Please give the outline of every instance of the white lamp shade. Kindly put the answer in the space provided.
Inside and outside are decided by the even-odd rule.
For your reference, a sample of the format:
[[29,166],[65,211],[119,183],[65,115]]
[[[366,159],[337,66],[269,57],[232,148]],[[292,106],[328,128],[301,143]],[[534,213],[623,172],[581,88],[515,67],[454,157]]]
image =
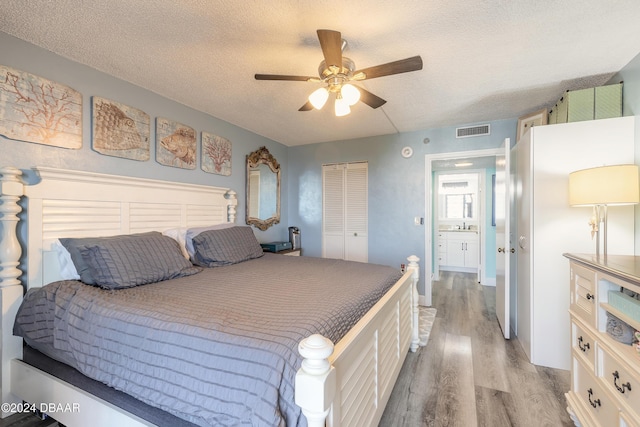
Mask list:
[[581,170],[570,173],[569,178],[569,206],[618,205],[638,204],[640,200],[638,165],[614,165]]
[[308,98],[309,102],[313,105],[313,107],[319,110],[324,106],[329,96],[329,91],[325,88],[320,88],[311,93]]
[[359,100],[361,95],[359,90],[354,86],[350,84],[346,84],[342,86],[341,91],[342,96],[347,102],[351,106],[355,105]]
[[343,98],[339,96],[337,96],[335,102],[335,115],[341,117],[339,116],[344,116],[349,114],[350,112],[350,107],[347,101]]

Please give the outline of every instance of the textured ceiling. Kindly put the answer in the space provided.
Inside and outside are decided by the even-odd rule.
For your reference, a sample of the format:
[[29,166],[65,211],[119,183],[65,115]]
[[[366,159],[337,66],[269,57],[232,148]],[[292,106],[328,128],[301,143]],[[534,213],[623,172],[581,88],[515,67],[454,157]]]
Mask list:
[[[341,2],[316,0],[223,1],[191,0],[101,0],[1,0],[0,30],[7,33],[289,146],[512,118],[553,104],[565,90],[603,84],[640,52],[640,0],[416,0],[350,0]],[[388,101],[376,111],[359,102],[348,116],[335,118],[330,104],[320,111],[297,112],[318,83],[253,80],[254,73],[304,75],[315,75],[323,56],[315,33],[319,28],[338,30],[349,43],[345,53],[360,69],[421,54],[424,70],[361,82],[363,87]]]

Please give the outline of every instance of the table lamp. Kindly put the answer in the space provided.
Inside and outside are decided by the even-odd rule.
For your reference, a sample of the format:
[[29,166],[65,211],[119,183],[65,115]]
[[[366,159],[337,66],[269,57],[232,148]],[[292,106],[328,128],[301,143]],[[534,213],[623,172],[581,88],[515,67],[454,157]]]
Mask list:
[[596,236],[596,256],[600,255],[600,226],[602,222],[603,238],[603,255],[607,257],[607,206],[614,206],[636,204],[640,202],[639,178],[638,165],[620,165],[606,166],[580,170],[570,173],[569,178],[569,206],[592,206],[594,214],[591,223],[592,231]]

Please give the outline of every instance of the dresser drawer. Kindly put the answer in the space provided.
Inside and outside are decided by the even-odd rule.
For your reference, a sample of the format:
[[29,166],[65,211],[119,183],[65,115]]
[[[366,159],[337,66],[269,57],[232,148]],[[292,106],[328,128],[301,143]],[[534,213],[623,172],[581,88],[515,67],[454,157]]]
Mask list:
[[588,329],[581,325],[580,322],[572,318],[571,326],[572,342],[572,347],[574,351],[579,357],[584,358],[584,360],[591,372],[595,372],[596,339],[588,330]]
[[588,368],[575,357],[572,359],[574,376],[573,381],[573,390],[578,396],[580,403],[597,423],[602,427],[618,426],[620,422],[619,415],[619,409],[614,403],[613,399],[604,389],[594,375],[589,372]]
[[640,418],[640,380],[637,373],[626,366],[626,364],[621,362],[614,356],[607,351],[599,349],[599,355],[602,360],[602,369],[599,375],[606,384],[610,392],[620,401],[626,403],[634,418]]
[[596,312],[597,308],[596,299],[596,275],[594,271],[586,268],[572,261],[571,266],[571,309],[574,314],[578,316],[590,326],[596,329]]

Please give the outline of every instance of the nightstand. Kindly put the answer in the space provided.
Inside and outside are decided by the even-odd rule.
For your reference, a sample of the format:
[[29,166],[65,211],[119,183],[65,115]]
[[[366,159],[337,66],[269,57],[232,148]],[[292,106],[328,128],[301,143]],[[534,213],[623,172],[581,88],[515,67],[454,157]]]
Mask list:
[[297,248],[299,249],[288,249],[281,251],[275,253],[289,256],[301,256],[301,252],[302,252],[301,248]]
[[264,252],[276,253],[279,254],[293,256],[301,256],[301,248],[295,249],[291,249],[291,242],[272,242],[270,243],[262,243],[261,246]]

